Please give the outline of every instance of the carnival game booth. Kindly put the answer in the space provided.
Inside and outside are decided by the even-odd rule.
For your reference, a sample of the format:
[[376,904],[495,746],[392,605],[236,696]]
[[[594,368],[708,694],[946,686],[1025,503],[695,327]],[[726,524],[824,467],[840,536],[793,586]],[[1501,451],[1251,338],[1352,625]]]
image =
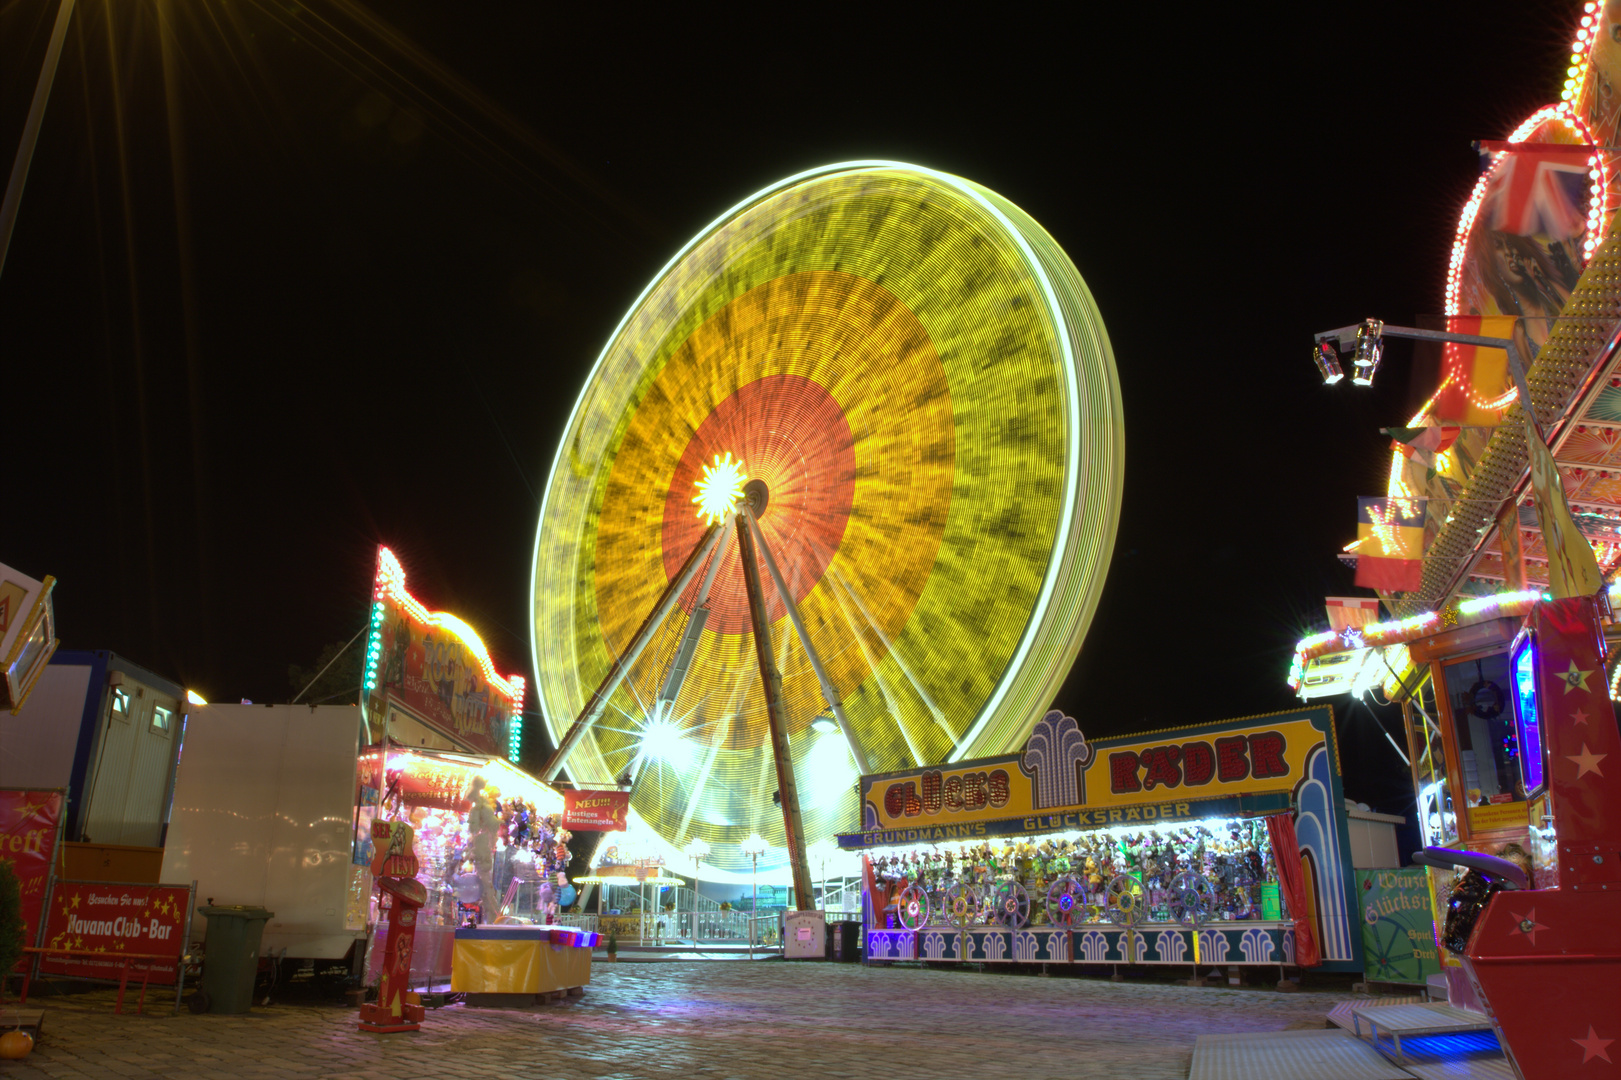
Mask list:
[[1053,711],[1037,724],[1022,754],[862,778],[864,830],[839,837],[840,846],[865,854],[868,960],[1302,967],[1359,970],[1350,916],[1354,909],[1347,826],[1331,711],[1322,707],[1089,742],[1073,719]]
[[[361,756],[354,857],[358,865],[373,861],[372,837],[376,820],[402,820],[411,824],[417,873],[426,900],[416,914],[416,941],[410,981],[431,984],[451,980],[461,966],[488,963],[461,957],[460,939],[509,943],[474,947],[475,954],[523,954],[537,973],[547,965],[534,946],[540,944],[584,946],[588,958],[591,941],[575,941],[573,930],[553,924],[566,890],[570,832],[562,827],[563,795],[499,757],[389,746],[385,770],[380,746],[368,748]],[[386,921],[380,919],[375,892],[368,922],[374,929],[367,965],[367,985],[376,981],[383,958]],[[563,987],[544,987],[526,992],[537,993]],[[525,943],[514,953],[510,943]],[[499,925],[500,933],[482,933]]]

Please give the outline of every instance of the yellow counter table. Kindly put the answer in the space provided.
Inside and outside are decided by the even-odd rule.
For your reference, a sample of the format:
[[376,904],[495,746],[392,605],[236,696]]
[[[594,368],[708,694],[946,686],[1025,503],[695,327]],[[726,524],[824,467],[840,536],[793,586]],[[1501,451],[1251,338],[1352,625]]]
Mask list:
[[535,995],[583,987],[590,982],[591,948],[551,943],[550,927],[502,924],[456,929],[451,976],[451,990],[462,993]]

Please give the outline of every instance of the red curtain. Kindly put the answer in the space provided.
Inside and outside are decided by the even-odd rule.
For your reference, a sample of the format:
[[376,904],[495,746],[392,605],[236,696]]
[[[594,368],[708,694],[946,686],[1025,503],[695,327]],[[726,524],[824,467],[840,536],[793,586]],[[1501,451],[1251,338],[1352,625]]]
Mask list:
[[882,927],[884,909],[888,901],[887,889],[877,881],[870,858],[863,854],[862,859],[864,879],[871,909],[870,913],[874,926]]
[[1310,920],[1297,837],[1292,814],[1284,813],[1265,817],[1284,899],[1290,914],[1294,918],[1296,964],[1301,967],[1315,967],[1322,963],[1320,952]]

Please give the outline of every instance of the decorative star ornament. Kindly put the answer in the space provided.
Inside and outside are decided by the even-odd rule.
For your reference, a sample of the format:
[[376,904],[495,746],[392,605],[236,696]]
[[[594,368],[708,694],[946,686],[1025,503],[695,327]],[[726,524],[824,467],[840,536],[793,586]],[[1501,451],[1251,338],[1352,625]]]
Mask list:
[[1528,938],[1533,946],[1536,944],[1536,935],[1541,931],[1549,929],[1547,925],[1537,922],[1534,907],[1526,914],[1511,913],[1516,925],[1511,930],[1511,934],[1522,933]]
[[1588,722],[1589,718],[1584,709],[1578,709],[1572,714],[1571,719],[1573,724],[1585,726]]
[[1597,1037],[1594,1027],[1590,1024],[1588,1034],[1585,1039],[1574,1038],[1571,1040],[1584,1049],[1583,1065],[1596,1057],[1608,1063],[1614,1064],[1606,1048],[1617,1040]]
[[1608,756],[1608,754],[1594,754],[1583,741],[1582,752],[1578,755],[1563,755],[1569,760],[1573,761],[1579,767],[1578,780],[1591,772],[1603,778],[1603,774],[1598,764]]
[[1594,672],[1590,670],[1582,670],[1578,668],[1574,660],[1572,660],[1568,671],[1560,676],[1561,681],[1565,683],[1565,690],[1566,694],[1578,688],[1587,693],[1586,679]]

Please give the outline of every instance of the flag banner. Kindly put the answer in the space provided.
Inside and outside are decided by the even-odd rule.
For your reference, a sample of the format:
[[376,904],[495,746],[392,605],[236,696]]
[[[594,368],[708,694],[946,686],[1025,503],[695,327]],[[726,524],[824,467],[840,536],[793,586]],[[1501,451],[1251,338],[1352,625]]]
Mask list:
[[1348,628],[1358,628],[1378,621],[1380,602],[1377,598],[1326,597],[1325,602],[1331,629],[1336,633],[1341,633]]
[[1420,427],[1384,428],[1380,431],[1393,439],[1393,449],[1409,459],[1420,463],[1433,472],[1437,467],[1436,456],[1450,450],[1460,437],[1467,433],[1472,435],[1479,432],[1486,432],[1489,439],[1490,426],[1467,426],[1435,424]]
[[1603,580],[1592,548],[1587,538],[1577,527],[1564,493],[1562,479],[1551,453],[1527,415],[1527,440],[1534,500],[1548,558],[1549,588],[1556,599],[1595,594],[1603,588]]
[[1358,498],[1358,533],[1356,585],[1385,593],[1412,591],[1421,587],[1426,499]]
[[[1497,424],[1502,411],[1514,402],[1516,396],[1504,350],[1451,343],[1442,345],[1441,384],[1432,401],[1429,415],[1444,426],[1485,427]],[[1461,315],[1446,318],[1446,330],[1452,333],[1508,339],[1514,336],[1516,318],[1506,315]],[[1522,351],[1521,363],[1529,363],[1529,356]]]
[[1395,449],[1410,458],[1420,454],[1426,463],[1433,463],[1434,455],[1445,451],[1453,444],[1463,429],[1455,425],[1435,424],[1418,427],[1381,428],[1381,432],[1391,437],[1395,444]]
[[[0,852],[12,864],[21,886],[21,915],[24,927],[23,944],[33,947],[38,940],[52,861],[55,856],[64,803],[63,791],[55,790],[2,790],[0,794]],[[32,962],[31,957],[23,956],[14,970],[23,971]]]

